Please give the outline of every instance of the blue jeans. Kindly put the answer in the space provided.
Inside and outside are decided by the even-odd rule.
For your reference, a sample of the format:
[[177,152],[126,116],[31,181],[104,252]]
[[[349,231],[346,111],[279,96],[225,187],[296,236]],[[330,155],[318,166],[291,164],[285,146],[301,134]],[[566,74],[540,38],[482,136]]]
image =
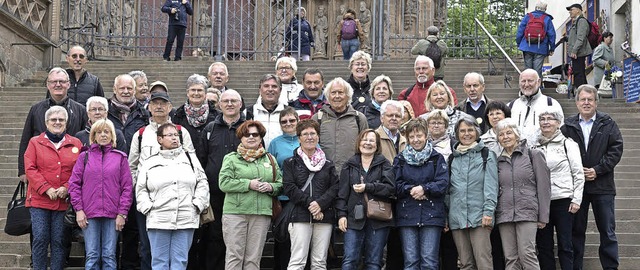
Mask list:
[[116,253],[116,249],[118,236],[118,232],[115,227],[115,219],[111,218],[92,218],[88,220],[88,226],[83,231],[84,235],[86,259],[85,260],[85,269],[90,269],[105,270],[110,269],[117,270]]
[[384,248],[386,244],[389,231],[388,227],[381,228],[376,230],[367,222],[362,230],[347,229],[344,235],[344,256],[342,266],[342,270],[354,270],[359,269],[358,267],[361,255],[365,253],[364,262],[364,269],[368,270],[381,269]]
[[550,205],[550,213],[549,222],[544,228],[537,231],[537,242],[538,258],[541,269],[556,270],[556,264],[553,252],[554,246],[554,241],[553,236],[555,227],[558,246],[558,256],[560,264],[562,270],[573,270],[573,250],[571,238],[572,234],[572,226],[574,215],[568,211],[571,202],[570,198],[551,200]]
[[34,270],[47,270],[48,252],[49,245],[51,250],[50,270],[62,270],[65,263],[65,255],[63,242],[64,234],[64,211],[56,211],[32,207],[29,208],[31,217],[33,241],[32,244],[32,261]]
[[615,195],[584,194],[580,209],[575,215],[574,219],[572,239],[573,247],[574,269],[583,269],[583,262],[589,205],[592,205],[595,222],[600,235],[599,256],[602,268],[606,270],[611,269],[617,269],[619,265],[618,246],[618,242],[615,233]]
[[358,38],[355,38],[350,40],[346,40],[342,39],[341,42],[341,46],[344,60],[350,60],[353,53],[354,53],[358,50],[360,46],[360,42]]
[[525,68],[530,69],[528,68],[533,69],[538,72],[539,77],[542,78],[542,69],[544,60],[547,56],[543,54],[538,54],[530,52],[523,52],[524,58],[524,62]]
[[425,226],[421,227],[399,227],[404,257],[404,270],[435,270],[439,269],[439,244],[442,228],[437,226]]
[[151,244],[152,264],[152,269],[183,270],[187,268],[188,254],[193,238],[194,229],[165,230],[155,229],[149,229],[148,234],[149,240]]

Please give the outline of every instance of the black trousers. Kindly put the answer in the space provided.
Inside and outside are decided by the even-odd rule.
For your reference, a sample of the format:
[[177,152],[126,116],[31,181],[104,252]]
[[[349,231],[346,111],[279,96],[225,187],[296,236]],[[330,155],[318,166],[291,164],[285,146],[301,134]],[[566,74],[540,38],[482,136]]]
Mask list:
[[163,56],[164,59],[169,59],[170,57],[172,47],[175,39],[177,38],[177,41],[175,55],[175,60],[181,60],[182,56],[183,46],[185,38],[186,32],[186,27],[180,26],[171,26],[171,24],[168,28],[168,35]]
[[571,59],[572,68],[573,76],[573,84],[576,90],[580,85],[587,84],[587,82],[585,70],[585,56],[581,57],[577,57],[576,59]]

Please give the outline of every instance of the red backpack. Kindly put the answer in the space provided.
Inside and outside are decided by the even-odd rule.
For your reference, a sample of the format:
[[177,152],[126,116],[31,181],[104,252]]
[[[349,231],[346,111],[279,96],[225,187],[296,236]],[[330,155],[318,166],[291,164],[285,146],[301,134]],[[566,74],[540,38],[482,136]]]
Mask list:
[[588,34],[587,38],[592,49],[595,49],[600,44],[602,40],[602,36],[600,32],[599,26],[596,21],[589,22],[586,18],[582,17],[583,18],[588,22],[590,30]]
[[543,14],[539,17],[534,17],[532,13],[528,13],[529,19],[525,27],[524,33],[524,37],[529,44],[536,43],[540,44],[546,37],[545,22],[546,14]]
[[341,39],[345,40],[349,40],[353,39],[357,37],[357,33],[356,24],[355,20],[351,19],[345,19],[342,26],[341,31]]

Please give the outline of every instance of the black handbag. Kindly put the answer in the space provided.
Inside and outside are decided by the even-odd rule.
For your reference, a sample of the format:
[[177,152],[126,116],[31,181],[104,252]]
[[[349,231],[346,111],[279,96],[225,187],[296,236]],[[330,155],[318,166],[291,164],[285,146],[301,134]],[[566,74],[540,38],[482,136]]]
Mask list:
[[70,227],[74,228],[75,227],[79,227],[77,222],[76,219],[76,211],[74,210],[70,200],[70,199],[69,195],[67,198],[68,207],[66,211],[63,219],[64,225]]
[[7,210],[7,218],[6,223],[4,228],[4,232],[10,235],[14,236],[18,236],[26,234],[31,233],[31,220],[29,208],[25,207],[26,197],[25,193],[26,185],[24,182],[20,181],[17,186],[12,198],[8,205]]

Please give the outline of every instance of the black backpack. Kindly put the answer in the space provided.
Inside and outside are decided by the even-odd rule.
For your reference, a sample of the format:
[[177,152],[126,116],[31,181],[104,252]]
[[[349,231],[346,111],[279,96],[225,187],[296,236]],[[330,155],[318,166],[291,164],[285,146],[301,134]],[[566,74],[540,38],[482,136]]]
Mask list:
[[434,66],[437,70],[441,66],[442,54],[440,47],[437,45],[437,41],[433,42],[429,40],[429,45],[425,51],[425,55],[432,59],[434,64]]

